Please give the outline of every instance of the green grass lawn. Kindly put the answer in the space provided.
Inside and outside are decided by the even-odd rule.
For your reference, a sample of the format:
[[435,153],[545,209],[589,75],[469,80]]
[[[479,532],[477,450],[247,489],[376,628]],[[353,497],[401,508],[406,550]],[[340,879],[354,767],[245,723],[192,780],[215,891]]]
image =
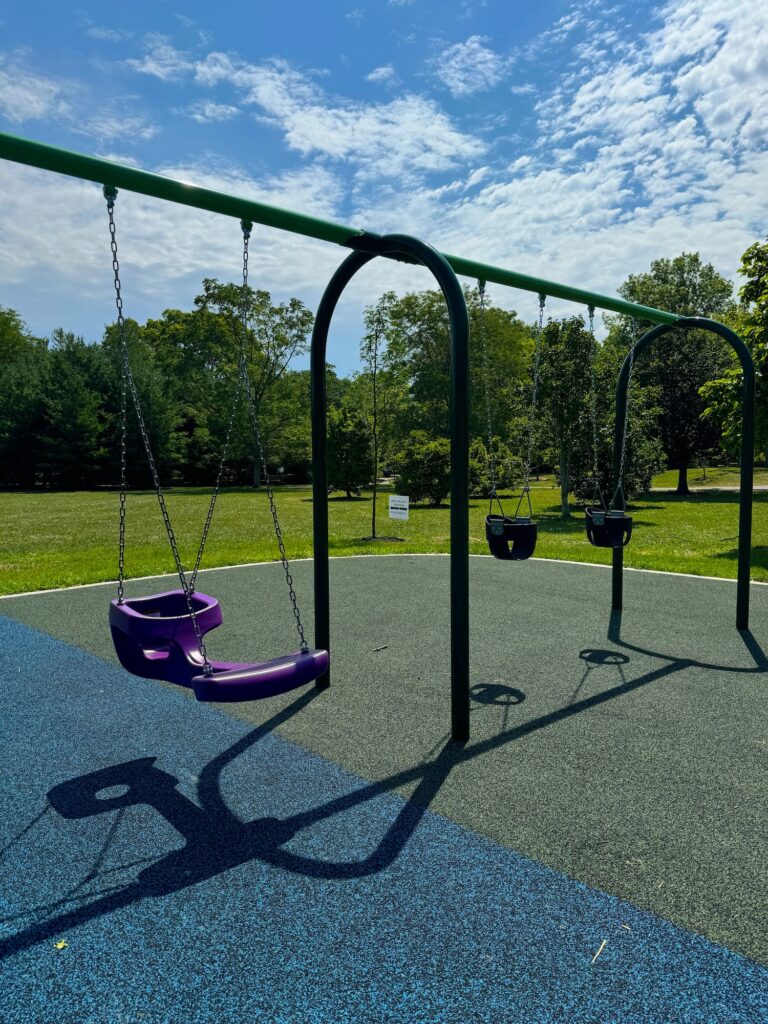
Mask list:
[[[715,466],[706,468],[706,476],[700,467],[691,467],[688,472],[688,480],[689,488],[706,488],[739,487],[739,466]],[[677,487],[678,477],[678,470],[668,470],[654,477],[652,485],[655,488],[673,489]],[[762,466],[754,468],[754,486],[768,486],[768,468]]]
[[[117,563],[118,499],[116,493],[102,492],[0,493],[0,594],[115,579]],[[673,495],[654,495],[633,505],[634,535],[624,554],[628,566],[736,578],[738,494],[714,491],[680,499]],[[449,509],[413,506],[408,522],[388,520],[386,492],[378,497],[378,533],[402,537],[402,541],[369,543],[361,539],[370,534],[370,494],[350,500],[334,495],[330,502],[331,554],[447,552],[449,548]],[[203,567],[275,559],[277,552],[265,493],[234,489],[221,492]],[[576,511],[568,522],[559,517],[558,491],[543,479],[531,492],[539,526],[538,556],[609,564],[611,552],[589,546],[584,534],[582,512]],[[173,567],[154,493],[141,492],[128,497],[126,573],[133,577],[172,571]],[[312,555],[311,490],[302,488],[279,490],[277,498],[289,559]],[[190,488],[168,491],[168,504],[185,563],[192,564],[207,507],[208,491]],[[768,494],[757,493],[754,502],[753,579],[768,581]],[[487,553],[483,526],[488,502],[474,499],[470,507],[471,552]],[[504,502],[508,512],[514,511],[514,501]]]

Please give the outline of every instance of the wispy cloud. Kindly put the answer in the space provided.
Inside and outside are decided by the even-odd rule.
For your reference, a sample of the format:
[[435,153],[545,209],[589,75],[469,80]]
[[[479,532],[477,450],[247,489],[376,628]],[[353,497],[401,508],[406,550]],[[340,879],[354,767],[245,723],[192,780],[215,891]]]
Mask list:
[[71,109],[71,98],[77,87],[73,82],[54,79],[34,71],[29,67],[21,55],[0,55],[0,113],[13,124],[21,124],[30,120],[38,120],[50,117],[69,116]]
[[195,65],[180,51],[176,49],[168,38],[162,36],[152,35],[147,39],[147,51],[142,58],[131,58],[125,61],[126,66],[136,72],[154,77],[163,81],[179,80]]
[[113,99],[109,113],[103,110],[103,105],[92,101],[88,90],[83,83],[66,79],[55,79],[41,74],[32,69],[20,55],[0,55],[0,114],[13,124],[52,119],[79,135],[85,135],[100,142],[126,138],[148,140],[158,133],[159,127],[144,114],[126,109],[126,103]]
[[[387,103],[373,103],[331,98],[310,78],[282,59],[253,64],[229,54],[211,52],[202,60],[191,62],[176,52],[162,50],[163,59],[173,71],[170,76],[190,74],[198,84],[208,87],[228,85],[238,93],[240,105],[254,107],[267,122],[282,131],[287,147],[307,157],[319,155],[349,164],[359,180],[387,176],[409,179],[414,175],[443,171],[481,155],[486,146],[481,140],[458,129],[433,99],[410,94],[400,96]],[[135,70],[148,73],[146,68],[133,65]],[[164,63],[157,77],[165,77]]]
[[454,44],[444,49],[433,61],[434,74],[450,91],[454,97],[465,97],[492,88],[503,79],[511,65],[511,60],[497,53],[485,45],[488,40],[478,35],[469,37],[465,42]]
[[211,100],[199,100],[178,111],[199,123],[219,122],[230,120],[241,112],[239,108],[232,105],[215,102]]
[[396,81],[398,77],[394,68],[391,64],[387,64],[374,69],[366,76],[366,80],[373,83],[386,84],[391,84]]

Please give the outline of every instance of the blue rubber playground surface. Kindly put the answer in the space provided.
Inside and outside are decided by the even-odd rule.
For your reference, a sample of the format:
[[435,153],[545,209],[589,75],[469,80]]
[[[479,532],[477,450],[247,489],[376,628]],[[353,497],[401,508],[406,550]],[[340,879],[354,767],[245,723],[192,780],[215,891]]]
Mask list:
[[[236,709],[197,704],[182,690],[125,674],[111,654],[105,619],[111,589],[100,587],[0,601],[0,638],[4,659],[0,714],[4,783],[0,792],[0,1020],[5,1024],[121,1024],[451,1022],[599,1024],[645,1022],[765,1022],[768,1018],[768,926],[766,922],[766,629],[740,636],[734,628],[733,584],[629,573],[623,624],[608,616],[609,574],[599,568],[538,563],[513,568],[473,558],[473,737],[465,749],[448,743],[447,559],[339,559],[333,563],[333,686],[323,694],[311,688]],[[287,614],[280,604],[279,566],[209,572],[201,589],[220,595],[226,616],[217,657],[286,648]],[[768,588],[753,588],[753,622],[768,622]],[[309,595],[311,566],[296,565],[296,584]],[[131,592],[147,594],[165,581],[138,581]]]

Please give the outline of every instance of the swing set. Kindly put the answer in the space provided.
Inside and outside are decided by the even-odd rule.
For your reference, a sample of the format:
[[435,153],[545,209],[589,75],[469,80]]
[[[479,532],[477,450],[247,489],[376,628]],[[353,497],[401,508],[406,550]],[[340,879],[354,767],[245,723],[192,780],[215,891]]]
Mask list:
[[[546,294],[539,294],[539,309],[535,335],[531,405],[528,421],[527,455],[523,471],[523,482],[513,517],[506,514],[497,491],[496,461],[493,451],[493,429],[491,412],[489,363],[487,349],[485,293],[486,283],[481,280],[478,284],[480,300],[480,325],[478,341],[482,361],[488,445],[488,459],[491,482],[489,512],[485,521],[486,537],[491,554],[500,560],[521,561],[530,558],[535,551],[537,532],[530,495],[530,481],[540,373],[541,343]],[[588,307],[590,340],[592,455],[592,476],[594,491],[591,503],[585,507],[585,523],[587,539],[594,547],[623,548],[628,544],[632,533],[632,517],[626,513],[623,482],[628,431],[628,402],[625,411],[617,481],[610,504],[606,504],[599,482],[597,416],[595,373],[597,343],[594,331],[594,305]],[[629,383],[634,359],[634,345],[629,352]],[[527,503],[527,514],[520,512],[524,499]],[[499,513],[493,513],[494,501],[498,505]]]
[[[708,318],[686,317],[440,252],[419,239],[403,234],[380,235],[188,184],[120,164],[0,132],[0,158],[100,184],[107,200],[121,363],[121,466],[118,594],[110,605],[109,621],[118,658],[129,672],[191,687],[199,700],[227,701],[250,700],[285,692],[314,681],[318,689],[329,687],[330,615],[327,452],[326,346],[333,313],[346,286],[361,268],[377,256],[422,265],[431,272],[445,297],[450,321],[450,433],[451,437],[450,586],[451,734],[454,741],[466,743],[469,731],[469,317],[457,275],[539,294],[539,314],[524,482],[514,516],[506,516],[496,493],[496,469],[493,463],[487,352],[484,346],[484,293],[479,343],[483,349],[486,403],[493,484],[485,532],[493,555],[512,562],[529,558],[535,550],[537,529],[530,500],[529,482],[537,400],[540,345],[546,298],[570,300],[588,308],[594,349],[593,315],[597,307],[657,324],[634,344],[622,366],[617,384],[613,466],[614,494],[608,507],[598,491],[586,514],[587,539],[594,545],[612,548],[612,610],[623,608],[623,550],[631,536],[632,522],[625,509],[623,482],[627,426],[627,395],[634,362],[646,348],[674,330],[707,330],[725,339],[737,354],[742,368],[742,428],[736,626],[748,629],[751,534],[755,371],[748,348],[732,330]],[[243,237],[243,304],[240,323],[240,357],[227,430],[194,568],[188,576],[183,566],[153,456],[131,370],[124,322],[114,214],[117,188],[239,219]],[[299,610],[265,460],[244,351],[248,319],[248,246],[253,222],[341,245],[352,250],[333,275],[319,304],[312,335],[310,358],[313,465],[314,619],[315,648],[309,647]],[[208,658],[204,636],[223,622],[217,600],[195,590],[228,454],[233,426],[243,397],[247,405],[253,437],[266,485],[275,534],[299,638],[299,650],[267,662],[228,663]],[[135,413],[179,581],[179,588],[144,598],[126,598],[124,591],[125,522],[127,485],[126,442],[128,396]],[[493,514],[494,498],[500,511]]]

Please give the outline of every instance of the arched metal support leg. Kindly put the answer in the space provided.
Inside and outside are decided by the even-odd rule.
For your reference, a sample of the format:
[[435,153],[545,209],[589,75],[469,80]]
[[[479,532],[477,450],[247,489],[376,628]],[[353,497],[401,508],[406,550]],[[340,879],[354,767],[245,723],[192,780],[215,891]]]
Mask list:
[[[451,426],[451,551],[450,555],[451,699],[451,734],[454,741],[463,743],[469,740],[469,485],[468,472],[469,450],[469,320],[462,289],[451,266],[442,255],[426,243],[407,235],[390,235],[365,239],[366,251],[353,252],[340,266],[329,283],[319,306],[312,337],[311,354],[313,463],[313,503],[315,592],[315,645],[330,651],[330,610],[328,521],[326,353],[328,334],[333,313],[343,291],[356,272],[378,254],[421,264],[431,271],[442,291],[448,308],[451,334],[450,420]],[[318,688],[326,688],[330,683],[329,672],[317,681]]]
[[[657,326],[642,336],[634,346],[634,360],[656,340],[676,329],[705,330],[716,334],[729,343],[739,359],[743,373],[742,396],[742,433],[740,481],[736,626],[741,630],[749,628],[749,614],[754,444],[755,370],[751,354],[742,339],[726,326],[707,318],[688,317],[679,319],[676,323]],[[621,368],[616,393],[616,418],[614,452],[614,480],[618,480],[621,455],[631,360],[628,354]],[[623,549],[614,549],[612,572],[612,610],[621,612],[623,605]]]

